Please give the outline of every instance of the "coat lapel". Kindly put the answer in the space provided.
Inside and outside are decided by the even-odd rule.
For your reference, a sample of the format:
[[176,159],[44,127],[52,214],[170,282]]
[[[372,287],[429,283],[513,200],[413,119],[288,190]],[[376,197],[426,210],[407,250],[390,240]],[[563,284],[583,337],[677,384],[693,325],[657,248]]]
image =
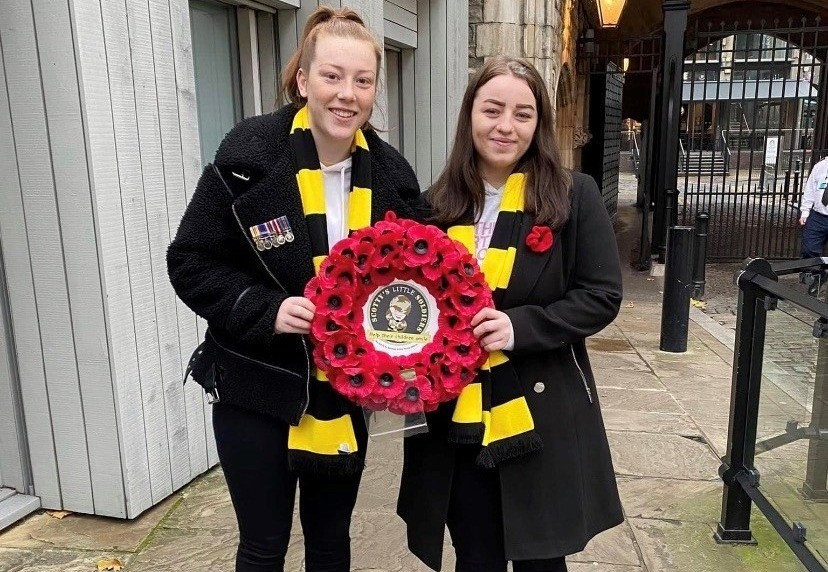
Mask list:
[[[253,187],[234,201],[233,208],[239,223],[248,241],[270,272],[291,295],[301,295],[306,284],[314,274],[309,236],[296,180],[288,153],[283,153],[262,179]],[[286,216],[295,240],[272,248],[259,251],[253,244],[250,227]]]
[[502,302],[502,307],[507,308],[524,303],[528,299],[538,282],[541,275],[548,265],[553,253],[558,246],[557,236],[552,248],[542,253],[537,253],[529,249],[526,245],[526,237],[530,233],[535,222],[535,217],[529,214],[524,214],[518,237],[516,256],[511,278]]

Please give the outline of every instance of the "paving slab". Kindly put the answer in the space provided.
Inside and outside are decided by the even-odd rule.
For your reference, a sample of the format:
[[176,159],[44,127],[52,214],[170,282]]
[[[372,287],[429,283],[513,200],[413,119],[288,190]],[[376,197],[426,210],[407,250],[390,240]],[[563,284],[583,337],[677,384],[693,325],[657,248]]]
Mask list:
[[636,353],[597,353],[593,352],[590,356],[590,363],[592,367],[597,369],[622,370],[629,370],[639,372],[651,372],[646,362]]
[[45,510],[35,514],[0,534],[0,547],[10,548],[73,549],[81,550],[134,552],[177,502],[179,496],[175,494],[131,521],[72,513],[61,519],[52,517]]
[[702,435],[701,431],[689,416],[685,414],[670,414],[651,412],[633,411],[604,408],[602,402],[602,413],[606,429],[616,431],[638,432],[662,434],[667,433],[681,435]]
[[698,522],[710,524],[718,522],[721,508],[722,484],[720,480],[680,480],[664,478],[640,477],[618,477],[619,490],[626,517],[631,518],[658,519],[664,520]]
[[591,363],[596,384],[599,388],[604,387],[613,387],[623,389],[645,389],[666,390],[665,386],[659,378],[649,371],[644,371],[628,370],[598,367]]
[[639,566],[609,565],[605,563],[593,562],[588,563],[582,562],[567,562],[567,568],[568,572],[641,572],[644,570]]
[[127,554],[112,552],[77,551],[40,549],[11,549],[5,548],[0,550],[0,569],[4,572],[93,572],[97,570],[97,561],[104,559],[118,558],[124,564],[127,559]]
[[759,542],[756,546],[734,545],[719,545],[713,539],[714,528],[705,523],[652,519],[629,518],[629,521],[649,572],[672,571],[715,572],[800,572],[806,569],[792,558],[792,552],[764,518],[753,518],[752,529]]
[[[155,534],[151,542],[142,552],[129,558],[125,572],[177,572],[183,570],[202,570],[229,571],[234,569],[236,546],[238,538],[236,531],[199,529],[182,529],[160,528]],[[293,570],[296,568],[286,568],[286,570]]]
[[652,412],[682,415],[686,413],[671,394],[663,390],[639,389],[623,389],[607,387],[599,387],[598,392],[602,409],[611,409],[642,412]]
[[596,563],[602,565],[619,565],[637,567],[640,562],[635,546],[633,534],[627,522],[604,532],[592,539],[582,552],[571,555],[567,558],[568,562],[581,562]]
[[648,477],[664,477],[678,479],[718,479],[717,470],[720,463],[708,446],[695,440],[677,435],[608,431],[608,435],[615,469],[618,474]]
[[236,519],[223,473],[220,467],[208,473],[182,492],[180,502],[164,522],[164,526],[168,528],[187,528],[233,531],[237,529]]

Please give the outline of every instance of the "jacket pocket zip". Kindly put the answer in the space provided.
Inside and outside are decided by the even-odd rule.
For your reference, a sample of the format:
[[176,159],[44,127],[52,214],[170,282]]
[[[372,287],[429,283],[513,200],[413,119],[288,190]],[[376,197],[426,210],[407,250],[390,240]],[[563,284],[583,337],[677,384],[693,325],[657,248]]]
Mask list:
[[[243,235],[259,261],[267,273],[279,288],[286,293],[288,292],[266,265],[259,252],[246,232],[244,226],[239,217],[236,211],[235,204],[232,204],[231,209],[238,225]],[[307,410],[309,403],[310,375],[311,367],[309,353],[305,336],[300,336],[304,354],[306,359],[306,373],[305,378],[306,390],[303,402],[301,405],[301,413],[296,419],[296,424],[304,416]],[[220,177],[229,193],[231,191],[227,186],[226,182]]]
[[208,329],[208,333],[215,344],[224,351],[240,359],[254,363],[268,369],[291,375],[300,379],[304,377],[293,371],[258,360],[234,351],[234,350],[228,348],[219,342],[212,333]]
[[582,381],[585,390],[590,404],[593,404],[593,399],[592,392],[590,388],[585,375],[578,361],[574,351],[574,346],[570,345],[571,354]]

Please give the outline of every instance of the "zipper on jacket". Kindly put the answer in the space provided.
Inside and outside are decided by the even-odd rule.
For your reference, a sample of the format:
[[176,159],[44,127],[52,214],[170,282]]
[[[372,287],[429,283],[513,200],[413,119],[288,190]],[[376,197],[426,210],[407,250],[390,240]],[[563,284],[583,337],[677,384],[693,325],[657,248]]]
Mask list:
[[291,370],[270,364],[242,354],[227,347],[220,343],[212,333],[208,331],[208,333],[215,344],[224,351],[241,359],[252,362],[265,368],[288,374],[296,377],[302,379],[301,375]]
[[570,345],[571,354],[574,362],[579,373],[585,390],[587,394],[590,405],[593,403],[593,398],[592,393],[584,373],[576,357],[574,350],[574,346]]
[[[270,270],[261,257],[260,253],[256,248],[251,239],[248,235],[236,211],[235,204],[232,204],[231,209],[239,227],[248,244],[249,244],[260,263],[272,280],[286,293],[288,292],[284,287]],[[300,335],[300,339],[302,343],[304,354],[306,358],[306,373],[305,377],[306,389],[304,401],[301,405],[301,413],[296,420],[298,422],[306,413],[309,403],[310,373],[310,358],[306,340],[304,335]]]

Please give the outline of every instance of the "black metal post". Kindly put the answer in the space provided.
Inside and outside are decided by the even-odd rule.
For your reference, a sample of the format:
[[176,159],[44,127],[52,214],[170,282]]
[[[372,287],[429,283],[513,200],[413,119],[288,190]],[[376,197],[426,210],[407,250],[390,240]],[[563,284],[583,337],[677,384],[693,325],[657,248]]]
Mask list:
[[692,278],[693,290],[692,297],[697,300],[703,298],[705,289],[706,250],[710,215],[704,211],[696,214],[696,222],[694,239],[693,258],[693,274]]
[[693,227],[686,226],[682,227],[674,226],[668,229],[666,264],[665,269],[661,324],[660,347],[662,351],[679,353],[687,351],[687,342],[689,323],[689,312],[692,283],[692,273]]
[[659,261],[663,263],[666,251],[667,228],[673,224],[666,211],[666,189],[677,189],[678,175],[680,116],[683,82],[683,68],[685,35],[690,4],[690,0],[663,0],[664,32],[662,47],[662,87],[660,111],[662,118],[662,124],[654,142],[661,155],[657,159],[659,166],[656,188],[656,209],[653,222],[653,241],[658,247]]
[[717,542],[755,543],[750,528],[751,500],[736,476],[753,469],[755,449],[766,320],[765,294],[751,282],[751,278],[760,275],[776,280],[770,265],[765,259],[753,259],[748,262],[738,278],[739,296],[730,403],[730,411],[727,450],[720,471],[724,484],[721,518],[715,536]]

